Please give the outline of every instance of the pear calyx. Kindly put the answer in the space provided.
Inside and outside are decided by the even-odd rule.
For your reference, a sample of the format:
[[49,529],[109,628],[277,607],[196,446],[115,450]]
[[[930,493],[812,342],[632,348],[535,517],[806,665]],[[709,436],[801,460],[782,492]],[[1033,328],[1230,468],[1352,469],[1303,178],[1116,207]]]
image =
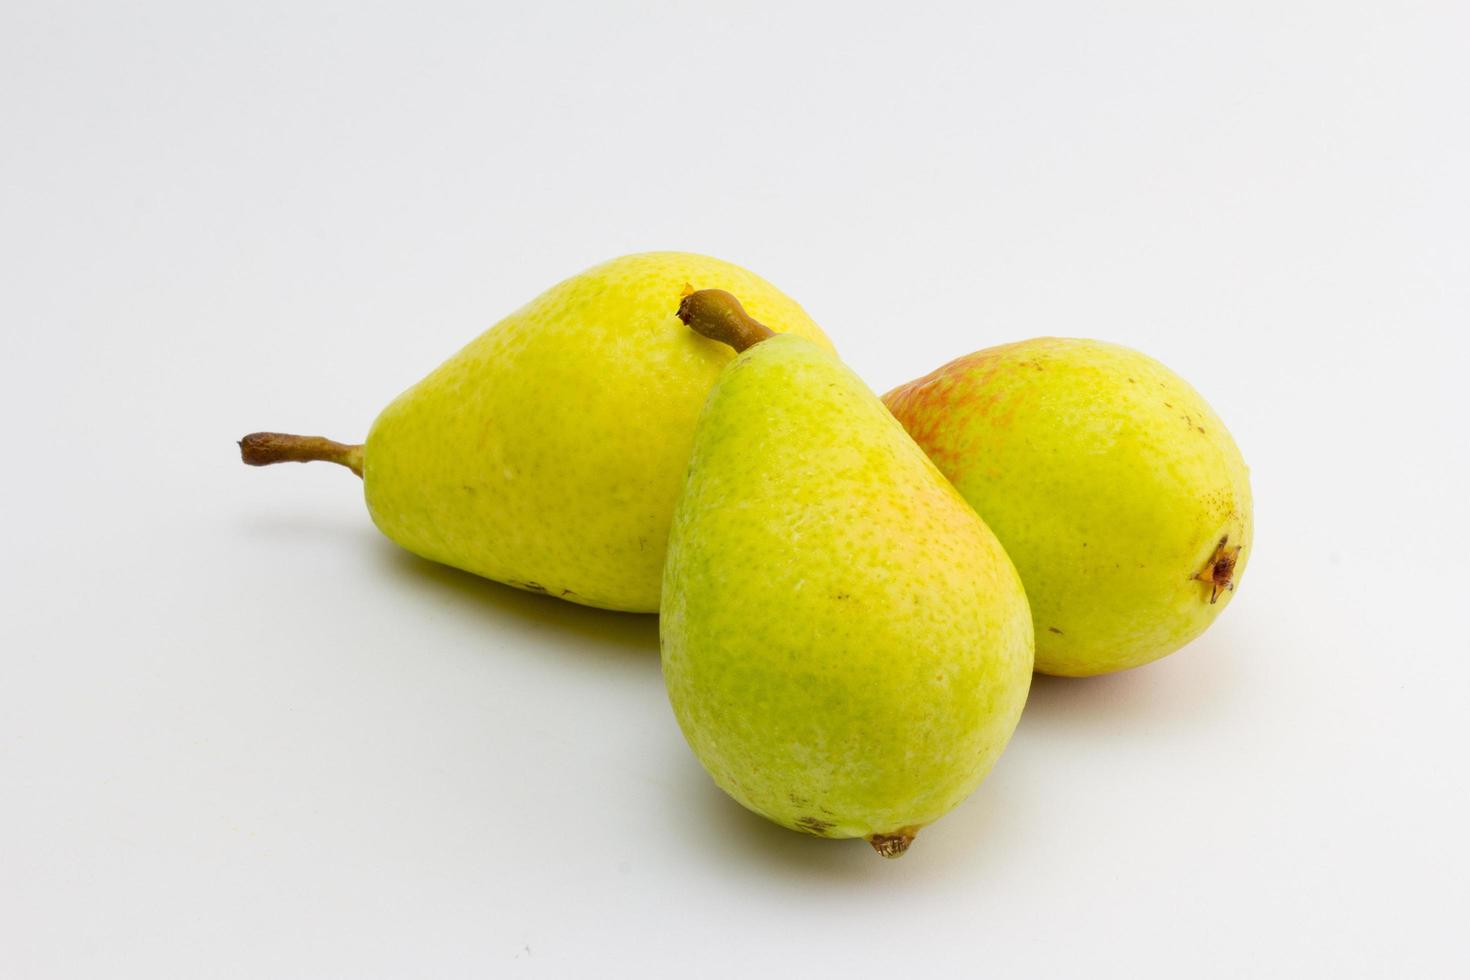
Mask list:
[[262,466],[283,462],[329,461],[344,466],[362,478],[363,473],[363,446],[343,444],[320,436],[305,436],[268,432],[256,432],[245,436],[239,443],[242,461],[247,465]]
[[886,834],[875,834],[867,838],[868,842],[880,856],[891,859],[901,857],[908,850],[920,828],[916,826],[908,826]]
[[749,316],[737,298],[727,291],[718,289],[705,289],[688,292],[683,296],[676,315],[685,325],[703,336],[730,346],[738,353],[774,335],[773,331]]
[[1211,557],[1202,570],[1196,575],[1196,579],[1211,585],[1210,603],[1215,604],[1222,591],[1234,591],[1233,575],[1241,549],[1240,544],[1228,549],[1229,534],[1220,539]]

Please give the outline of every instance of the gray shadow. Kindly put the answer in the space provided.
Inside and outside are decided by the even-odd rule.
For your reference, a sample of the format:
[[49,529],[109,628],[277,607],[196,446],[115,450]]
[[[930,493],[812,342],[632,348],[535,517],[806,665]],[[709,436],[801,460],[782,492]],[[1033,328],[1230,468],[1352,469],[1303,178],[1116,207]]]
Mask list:
[[389,575],[417,591],[433,591],[451,598],[455,609],[500,623],[510,618],[533,633],[572,635],[590,652],[648,657],[655,668],[659,661],[658,616],[603,610],[519,589],[418,557],[383,539],[374,551]]
[[798,880],[814,878],[851,883],[864,881],[890,869],[882,867],[896,863],[880,858],[864,840],[829,840],[789,830],[751,812],[719,789],[684,744],[678,746],[684,758],[668,760],[678,771],[671,773],[669,806],[684,817],[678,823],[682,849],[703,856],[708,867],[724,874],[734,867],[749,876],[767,880]]
[[682,741],[665,761],[669,773],[667,805],[683,817],[677,824],[680,848],[703,855],[709,866],[726,874],[732,867],[755,879],[778,882],[827,884],[839,887],[866,887],[869,882],[890,898],[895,885],[911,881],[920,886],[943,868],[963,863],[968,872],[982,877],[991,860],[1005,858],[996,849],[1015,834],[1006,825],[1024,819],[1024,795],[1015,779],[988,778],[964,803],[919,834],[908,853],[897,859],[882,859],[866,841],[855,839],[825,839],[789,830],[741,806],[717,787]]
[[365,527],[361,514],[345,514],[339,519],[323,519],[321,515],[281,514],[256,514],[242,520],[240,527],[252,536],[265,542],[336,539],[342,548],[364,553],[365,560],[379,563],[386,574],[412,593],[432,593],[449,599],[453,608],[468,616],[480,616],[499,623],[512,620],[533,634],[558,634],[575,636],[587,649],[600,652],[636,653],[658,662],[658,616],[598,609],[519,589],[418,557],[396,545],[369,525]]
[[1206,725],[1230,701],[1241,678],[1241,651],[1233,649],[1234,631],[1216,627],[1177,652],[1150,664],[1112,674],[1077,679],[1034,674],[1028,702],[1017,733],[1018,738],[1044,728],[1051,734],[1096,736],[1100,734],[1134,732],[1164,733],[1172,729],[1188,729]]
[[672,806],[689,815],[686,845],[709,852],[720,867],[740,866],[766,879],[824,880],[845,885],[880,882],[885,886],[922,878],[933,870],[929,865],[964,865],[966,874],[983,881],[987,868],[1009,860],[998,848],[1023,834],[1028,808],[1036,802],[1027,786],[1043,784],[1048,774],[1036,772],[1030,762],[1046,755],[1014,750],[1029,739],[1076,746],[1078,752],[1105,753],[1109,738],[1167,738],[1170,731],[1184,731],[1207,725],[1232,702],[1243,675],[1238,639],[1232,630],[1215,628],[1183,649],[1155,663],[1119,673],[1090,678],[1065,678],[1034,674],[1027,706],[1008,750],[985,781],[960,806],[920,834],[909,853],[893,862],[876,857],[865,842],[824,840],[790,831],[744,809],[719,790],[686,749],[682,760],[670,759],[674,771]]

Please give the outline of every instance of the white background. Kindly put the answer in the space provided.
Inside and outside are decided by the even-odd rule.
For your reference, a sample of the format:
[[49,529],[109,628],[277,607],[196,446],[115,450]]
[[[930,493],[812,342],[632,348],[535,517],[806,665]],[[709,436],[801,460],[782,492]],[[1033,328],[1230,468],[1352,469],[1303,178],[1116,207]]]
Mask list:
[[[692,5],[8,2],[0,8],[0,516],[0,977],[910,976],[1466,976],[1470,803],[1467,787],[1467,329],[1470,325],[1470,14],[1462,3],[1409,3]],[[600,613],[509,590],[408,557],[372,529],[355,478],[332,466],[243,469],[233,439],[261,427],[361,438],[379,407],[479,331],[553,282],[607,257],[659,247],[704,251],[750,266],[799,298],[878,392],[976,348],[1044,333],[1101,337],[1148,351],[1194,382],[1227,420],[1251,464],[1258,506],[1257,548],[1236,603],[1202,640],[1158,665],[1091,682],[1039,679],[1011,747],[982,789],[893,863],[859,843],[806,839],[747,814],[714,789],[682,742],[660,685],[655,619]]]

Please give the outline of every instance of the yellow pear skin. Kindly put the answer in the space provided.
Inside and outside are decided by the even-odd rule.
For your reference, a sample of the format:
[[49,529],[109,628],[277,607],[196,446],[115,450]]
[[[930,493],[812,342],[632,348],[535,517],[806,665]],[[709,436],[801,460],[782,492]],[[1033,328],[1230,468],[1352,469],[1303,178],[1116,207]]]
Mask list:
[[724,261],[690,253],[661,252],[625,256],[585,271],[548,290],[486,331],[382,411],[362,447],[266,432],[247,436],[241,447],[247,463],[324,459],[345,464],[363,476],[367,508],[381,532],[414,554],[518,587],[597,607],[638,612],[657,612],[666,540],[701,406],[732,350],[687,330],[674,315],[682,296],[693,287],[738,290],[758,314],[828,350],[827,338],[794,301],[753,273]]
[[1096,675],[1139,666],[1175,651],[1203,632],[1231,601],[1252,550],[1252,500],[1246,464],[1225,425],[1196,391],[1162,364],[1131,349],[1093,340],[1041,338],[978,351],[888,393],[883,400],[908,432],[993,529],[1022,575],[1034,617],[1037,670],[1064,676]]
[[690,747],[720,788],[746,807],[792,830],[824,837],[867,839],[883,856],[901,855],[919,830],[949,811],[975,789],[1007,744],[1027,697],[1032,669],[1032,622],[1019,577],[993,534],[861,381],[822,346],[790,333],[751,341],[735,298],[700,292],[680,309],[693,327],[745,348],[715,384],[698,426],[686,484],[676,508],[665,571],[660,626],[663,670],[670,702]]

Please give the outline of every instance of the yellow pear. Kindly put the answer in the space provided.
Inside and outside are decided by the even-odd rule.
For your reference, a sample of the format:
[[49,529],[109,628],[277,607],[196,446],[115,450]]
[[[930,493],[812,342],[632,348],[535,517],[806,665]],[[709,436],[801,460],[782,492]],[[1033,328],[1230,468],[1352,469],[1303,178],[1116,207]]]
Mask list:
[[337,462],[362,475],[368,511],[382,533],[413,553],[514,586],[597,607],[640,612],[656,612],[670,519],[688,461],[700,407],[732,351],[685,329],[674,314],[682,296],[692,288],[738,289],[758,314],[827,350],[827,338],[795,302],[755,274],[724,261],[693,254],[663,252],[627,256],[602,264],[558,284],[491,328],[382,410],[363,445],[346,445],[319,438],[257,432],[241,441],[242,458],[249,464],[317,460]]
[[1026,700],[1032,669],[1032,621],[1019,578],[997,539],[865,385],[825,347],[794,334],[773,335],[726,293],[709,289],[687,297],[679,313],[693,329],[744,350],[722,373],[699,420],[688,477],[673,520],[660,621],[663,669],[669,698],[686,739],[715,782],[739,803],[788,828],[822,837],[867,839],[884,857],[904,853],[917,832],[952,809],[978,785],[1008,742]]
[[1129,348],[1091,340],[1041,338],[984,350],[961,358],[884,396],[884,401],[907,430],[994,530],[1022,575],[1035,619],[1037,670],[1076,677],[1127,669],[1160,658],[1202,633],[1229,603],[1252,550],[1252,500],[1246,463],[1224,424],[1196,390],[1164,365]]

